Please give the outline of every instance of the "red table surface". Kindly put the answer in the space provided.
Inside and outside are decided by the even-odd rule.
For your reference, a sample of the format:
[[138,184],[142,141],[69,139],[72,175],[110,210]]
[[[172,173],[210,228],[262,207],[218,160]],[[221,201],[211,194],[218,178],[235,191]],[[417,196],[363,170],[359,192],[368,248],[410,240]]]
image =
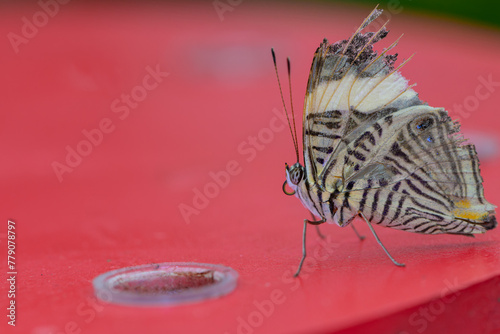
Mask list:
[[[51,8],[53,16],[44,21],[40,5],[1,5],[0,18],[1,51],[0,147],[4,158],[0,166],[2,186],[0,237],[3,278],[7,276],[7,219],[16,222],[16,327],[7,325],[7,280],[0,282],[2,333],[328,333],[337,332],[440,333],[447,329],[455,332],[500,333],[500,228],[474,238],[420,235],[376,227],[377,233],[396,259],[408,265],[402,269],[391,264],[361,220],[355,223],[367,239],[361,243],[350,229],[324,226],[327,242],[321,242],[311,228],[308,237],[309,258],[299,279],[290,278],[301,257],[302,220],[309,216],[297,199],[283,196],[284,162],[295,163],[291,138],[275,110],[282,111],[269,49],[274,46],[284,81],[286,55],[291,57],[295,108],[300,112],[312,54],[325,36],[332,41],[348,37],[372,8],[362,7],[236,2],[219,17],[211,1],[180,5],[169,3],[83,3],[74,1]],[[405,32],[397,50],[401,59],[417,54],[403,69],[404,76],[416,83],[421,98],[433,106],[442,106],[458,117],[460,105],[470,115],[462,117],[464,132],[479,139],[486,198],[493,203],[500,204],[500,160],[494,155],[498,142],[500,91],[500,40],[498,31],[413,14],[402,6],[388,11],[390,36],[378,46],[380,50]],[[91,282],[99,274],[123,267],[162,262],[197,262],[223,264],[234,268],[240,275],[237,289],[227,297],[176,307],[127,307],[96,302]],[[212,174],[224,172],[229,166],[234,174],[185,220],[180,208],[193,207],[194,194],[212,182]],[[68,151],[78,149],[88,155],[66,164]],[[40,26],[33,32],[23,25],[36,19]],[[135,104],[120,101],[132,93],[140,100]],[[87,131],[94,134],[94,145],[85,145]],[[101,137],[92,130],[100,127],[108,132]],[[67,167],[58,177],[53,165]]]

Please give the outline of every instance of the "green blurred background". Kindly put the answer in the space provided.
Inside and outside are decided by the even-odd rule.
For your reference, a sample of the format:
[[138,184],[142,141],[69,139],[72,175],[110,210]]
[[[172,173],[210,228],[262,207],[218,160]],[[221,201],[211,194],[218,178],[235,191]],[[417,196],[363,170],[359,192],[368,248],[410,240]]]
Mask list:
[[[500,27],[500,1],[490,0],[476,0],[472,1],[466,0],[377,0],[345,0],[340,2],[352,4],[355,3],[375,5],[379,3],[382,8],[398,7],[402,6],[406,9],[410,9],[415,11],[447,18],[452,20],[465,21],[475,24],[491,26],[498,28]],[[333,1],[324,0],[320,2],[331,2]]]

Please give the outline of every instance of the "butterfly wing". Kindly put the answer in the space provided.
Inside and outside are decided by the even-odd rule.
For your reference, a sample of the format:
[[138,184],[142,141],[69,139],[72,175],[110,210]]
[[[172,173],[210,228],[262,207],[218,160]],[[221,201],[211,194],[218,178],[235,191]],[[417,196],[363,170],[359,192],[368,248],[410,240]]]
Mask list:
[[345,177],[343,193],[349,204],[374,223],[420,233],[451,233],[462,234],[481,233],[496,226],[495,207],[485,199],[476,151],[472,144],[465,144],[459,132],[460,126],[450,118],[445,110],[422,105],[403,109],[379,120],[367,129],[364,134],[348,144],[347,148],[341,153],[345,155],[344,173]]
[[344,150],[350,138],[354,138],[381,117],[405,107],[422,104],[417,95],[408,84],[407,80],[393,67],[396,57],[386,53],[396,45],[397,41],[378,56],[371,46],[388,34],[384,24],[377,32],[363,33],[359,32],[378,16],[382,11],[375,9],[363,23],[351,39],[340,41],[330,45],[326,39],[316,51],[311,68],[304,105],[303,134],[305,166],[309,184],[317,184],[322,190],[333,192],[342,176],[344,161],[339,153]]
[[422,233],[457,233],[462,234],[479,233],[496,226],[494,206],[485,200],[476,152],[473,145],[465,145],[459,133],[459,124],[452,121],[445,110],[427,106],[398,71],[401,66],[394,68],[396,55],[387,55],[387,51],[396,45],[397,41],[378,56],[371,45],[387,35],[384,25],[378,32],[361,34],[361,30],[381,13],[375,9],[351,38],[331,45],[325,40],[316,51],[311,70],[306,97],[304,117],[304,157],[308,184],[317,186],[323,191],[335,195],[337,209],[333,220],[343,225],[361,212],[373,222],[392,227]]

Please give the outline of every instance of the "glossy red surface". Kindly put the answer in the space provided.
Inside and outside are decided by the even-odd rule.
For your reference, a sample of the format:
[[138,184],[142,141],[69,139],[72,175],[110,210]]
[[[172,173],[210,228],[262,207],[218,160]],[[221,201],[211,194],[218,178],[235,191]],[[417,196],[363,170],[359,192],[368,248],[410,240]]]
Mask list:
[[[299,112],[313,52],[325,36],[332,41],[348,37],[369,12],[370,8],[288,4],[269,6],[243,2],[219,17],[211,2],[188,5],[161,4],[84,4],[73,2],[60,6],[43,26],[43,14],[37,32],[26,30],[31,38],[13,44],[4,37],[0,54],[1,69],[0,130],[2,196],[0,204],[3,222],[0,226],[2,269],[5,273],[7,218],[16,221],[17,316],[15,329],[6,324],[7,281],[1,280],[2,331],[37,334],[62,333],[272,333],[353,332],[442,333],[444,327],[470,333],[479,328],[499,333],[500,228],[474,238],[419,235],[381,228],[376,229],[385,246],[407,267],[401,269],[391,264],[361,220],[354,222],[367,239],[361,243],[351,230],[327,225],[322,230],[329,237],[324,243],[309,229],[307,262],[300,279],[291,278],[301,256],[302,219],[309,217],[297,199],[283,196],[284,162],[295,163],[290,136],[284,125],[269,49],[274,46],[283,75],[286,55],[291,57],[295,107]],[[401,13],[389,12],[391,33],[381,48],[405,33],[397,50],[401,59],[418,52],[402,73],[417,85],[421,97],[433,106],[444,106],[458,117],[460,108],[470,115],[461,114],[464,132],[478,139],[486,196],[491,203],[500,204],[498,147],[500,58],[500,42],[498,31],[415,15],[402,9]],[[178,307],[138,308],[104,304],[95,299],[91,283],[96,275],[118,268],[158,262],[196,262],[225,264],[240,272],[239,286],[232,294],[216,300]],[[22,35],[23,19],[32,20],[42,8],[35,6],[1,6],[0,36]],[[81,159],[67,154],[73,150],[83,152]],[[201,199],[198,193],[206,190],[211,198]],[[430,317],[420,313],[422,306],[431,311]]]

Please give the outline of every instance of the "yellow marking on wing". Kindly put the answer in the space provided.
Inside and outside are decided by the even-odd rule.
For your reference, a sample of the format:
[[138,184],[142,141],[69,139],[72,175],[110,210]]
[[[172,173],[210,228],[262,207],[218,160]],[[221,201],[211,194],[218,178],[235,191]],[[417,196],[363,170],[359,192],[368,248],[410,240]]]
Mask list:
[[469,200],[468,199],[464,199],[462,200],[461,200],[455,203],[455,206],[458,208],[462,208],[463,210],[463,208],[467,209],[470,208],[471,205]]
[[483,210],[475,210],[471,209],[471,204],[469,200],[468,199],[464,199],[455,203],[455,207],[456,207],[453,211],[454,216],[458,218],[466,219],[471,220],[480,220],[488,216],[488,212],[484,212]]

